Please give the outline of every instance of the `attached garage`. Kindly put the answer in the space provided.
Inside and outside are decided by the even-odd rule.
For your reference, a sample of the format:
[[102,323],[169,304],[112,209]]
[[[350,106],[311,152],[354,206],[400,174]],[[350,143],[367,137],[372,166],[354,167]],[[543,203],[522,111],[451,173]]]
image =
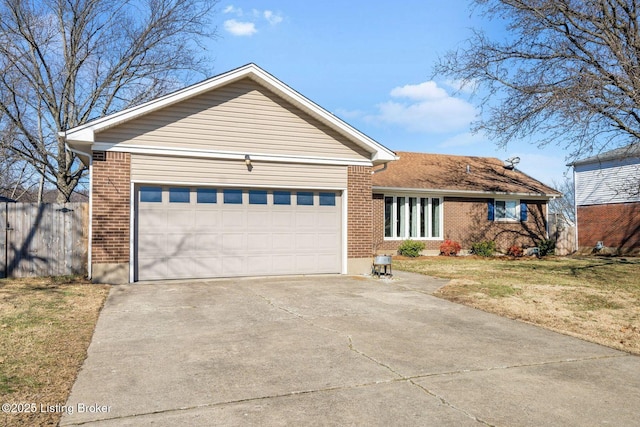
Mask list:
[[257,189],[145,185],[137,188],[137,208],[135,249],[136,255],[136,280],[174,279],[185,278],[332,273],[341,273],[342,255],[341,234],[341,195],[333,191]]
[[91,184],[90,274],[95,282],[122,283],[143,280],[332,273],[364,273],[369,269],[372,246],[371,176],[373,168],[395,159],[394,153],[342,121],[252,63],[153,101],[93,121],[61,134],[67,144],[89,164]]

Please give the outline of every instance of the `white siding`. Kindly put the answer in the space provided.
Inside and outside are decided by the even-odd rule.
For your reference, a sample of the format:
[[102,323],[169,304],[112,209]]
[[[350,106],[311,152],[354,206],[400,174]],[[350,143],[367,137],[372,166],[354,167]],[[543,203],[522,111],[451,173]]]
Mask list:
[[243,160],[226,160],[132,154],[131,159],[131,178],[133,182],[198,184],[211,185],[280,188],[347,189],[347,166],[315,165],[289,163],[261,162],[252,162],[253,169],[249,172]]
[[[576,204],[579,206],[601,204],[633,202],[640,201],[640,196],[637,192],[640,175],[640,159],[635,158],[622,161],[611,161],[575,166]],[[635,191],[631,190],[635,187]]]
[[285,101],[255,82],[247,78],[154,112],[98,133],[94,140],[99,143],[117,144],[122,148],[131,145],[142,147],[184,148],[194,150],[214,150],[246,153],[362,160],[370,158],[370,154],[354,143],[298,108]]

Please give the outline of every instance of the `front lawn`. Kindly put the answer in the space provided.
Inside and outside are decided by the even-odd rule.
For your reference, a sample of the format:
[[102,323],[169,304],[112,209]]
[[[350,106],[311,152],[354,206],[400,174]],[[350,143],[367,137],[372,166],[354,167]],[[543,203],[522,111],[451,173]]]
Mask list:
[[90,284],[81,278],[54,278],[0,279],[0,403],[2,407],[0,414],[0,426],[34,426],[57,425],[61,415],[57,408],[65,405],[70,389],[85,358],[99,312],[110,287]]
[[434,294],[450,301],[458,302],[507,317],[531,323],[560,332],[640,355],[640,258],[570,258],[552,257],[540,259],[530,258],[509,259],[504,258],[454,257],[422,257],[418,259],[394,259],[394,268],[452,280]]

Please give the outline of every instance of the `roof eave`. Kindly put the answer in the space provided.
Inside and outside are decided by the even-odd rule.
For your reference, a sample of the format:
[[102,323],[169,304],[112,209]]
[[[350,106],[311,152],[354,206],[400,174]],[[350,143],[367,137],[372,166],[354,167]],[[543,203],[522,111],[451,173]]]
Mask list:
[[418,193],[426,193],[444,195],[450,195],[458,197],[462,197],[467,196],[476,197],[480,196],[484,197],[495,196],[516,196],[524,198],[549,199],[562,196],[562,193],[541,193],[519,192],[493,191],[471,190],[438,189],[436,188],[416,188],[398,187],[372,186],[373,191],[387,192]]

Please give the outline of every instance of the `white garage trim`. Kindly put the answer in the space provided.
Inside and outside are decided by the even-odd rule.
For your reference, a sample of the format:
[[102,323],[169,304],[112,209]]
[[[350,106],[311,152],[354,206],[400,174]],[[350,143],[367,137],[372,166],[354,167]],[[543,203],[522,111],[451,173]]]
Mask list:
[[316,165],[365,166],[373,166],[372,161],[367,159],[356,159],[310,156],[288,155],[280,155],[255,152],[235,152],[212,150],[207,150],[172,147],[156,147],[129,145],[122,146],[112,143],[95,143],[91,146],[93,151],[102,151],[125,152],[136,154],[145,154],[178,157],[185,157],[244,161],[246,155],[250,155],[251,161],[264,162],[289,163],[318,164]]

